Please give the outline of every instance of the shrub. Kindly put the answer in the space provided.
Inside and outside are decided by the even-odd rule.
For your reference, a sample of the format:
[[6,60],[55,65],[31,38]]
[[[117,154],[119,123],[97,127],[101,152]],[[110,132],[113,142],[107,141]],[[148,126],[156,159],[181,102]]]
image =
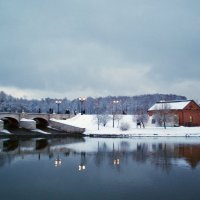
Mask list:
[[129,130],[130,129],[130,125],[128,123],[122,122],[120,125],[120,130],[125,131]]

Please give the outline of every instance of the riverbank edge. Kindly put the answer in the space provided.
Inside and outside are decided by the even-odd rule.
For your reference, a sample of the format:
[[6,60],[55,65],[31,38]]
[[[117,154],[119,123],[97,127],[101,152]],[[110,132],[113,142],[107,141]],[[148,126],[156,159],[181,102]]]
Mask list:
[[185,138],[193,137],[200,138],[200,134],[194,134],[176,135],[168,135],[150,134],[145,135],[143,134],[104,134],[78,134],[65,133],[49,134],[37,133],[21,134],[17,134],[13,133],[7,134],[0,132],[0,139],[13,138],[22,138],[26,139],[33,138],[46,138],[50,139],[53,138],[57,138],[76,137],[82,137],[101,138],[165,138],[163,137],[170,138],[168,137],[175,138],[180,138],[187,137]]
[[38,138],[45,138],[49,139],[54,138],[58,138],[75,137],[83,137],[86,135],[80,134],[74,134],[68,133],[64,134],[66,133],[49,134],[36,133],[22,134],[18,134],[12,133],[8,134],[2,133],[0,131],[0,139],[12,138],[13,139],[24,138],[22,139]]

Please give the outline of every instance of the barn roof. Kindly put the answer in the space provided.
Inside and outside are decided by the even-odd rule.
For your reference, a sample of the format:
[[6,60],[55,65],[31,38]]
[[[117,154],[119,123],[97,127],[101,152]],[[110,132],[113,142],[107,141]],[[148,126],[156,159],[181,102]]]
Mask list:
[[167,106],[165,107],[164,108],[168,107],[167,108],[171,110],[181,110],[185,108],[192,100],[184,100],[182,101],[162,101],[155,103],[151,108],[150,107],[148,111],[158,110],[162,110],[163,108],[163,106]]

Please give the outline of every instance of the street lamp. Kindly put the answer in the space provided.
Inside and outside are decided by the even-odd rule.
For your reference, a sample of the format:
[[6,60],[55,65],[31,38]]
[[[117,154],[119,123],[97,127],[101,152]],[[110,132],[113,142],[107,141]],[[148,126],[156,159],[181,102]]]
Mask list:
[[81,104],[80,103],[81,116],[85,111],[83,108],[83,104],[86,99],[85,97],[80,97],[78,98]]
[[114,109],[114,105],[119,103],[119,101],[117,100],[113,100],[112,104],[112,108],[113,120],[113,129],[114,127],[114,122],[115,118],[114,120],[115,116]]
[[59,105],[63,102],[60,100],[55,100],[55,104],[56,103],[58,108],[57,112],[59,115]]

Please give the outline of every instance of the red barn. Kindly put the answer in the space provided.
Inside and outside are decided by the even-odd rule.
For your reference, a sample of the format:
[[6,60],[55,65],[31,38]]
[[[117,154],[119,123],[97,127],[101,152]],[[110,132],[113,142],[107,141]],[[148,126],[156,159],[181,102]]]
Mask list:
[[165,112],[169,115],[176,116],[176,117],[178,120],[178,125],[181,126],[200,126],[200,107],[195,101],[191,100],[184,100],[182,101],[164,101],[158,102],[151,107],[148,111],[149,116],[152,116],[159,112],[161,112],[159,113]]

